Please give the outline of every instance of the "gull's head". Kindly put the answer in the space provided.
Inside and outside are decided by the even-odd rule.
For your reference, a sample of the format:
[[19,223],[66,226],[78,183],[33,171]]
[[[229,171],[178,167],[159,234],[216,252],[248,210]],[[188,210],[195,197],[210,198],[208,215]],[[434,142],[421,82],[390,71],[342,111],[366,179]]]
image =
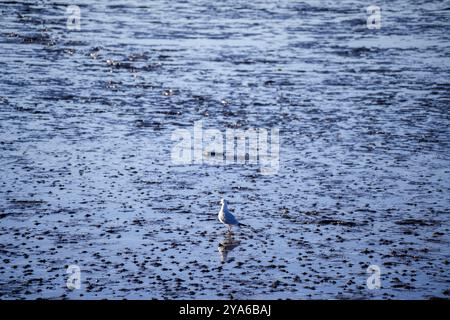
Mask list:
[[226,200],[222,198],[220,201],[220,205],[224,205],[228,202]]

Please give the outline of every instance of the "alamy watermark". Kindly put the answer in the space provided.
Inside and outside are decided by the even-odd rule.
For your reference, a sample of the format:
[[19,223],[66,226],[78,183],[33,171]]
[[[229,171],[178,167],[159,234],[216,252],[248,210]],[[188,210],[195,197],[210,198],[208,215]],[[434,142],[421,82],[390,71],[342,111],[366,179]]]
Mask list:
[[379,266],[377,265],[370,265],[367,269],[367,273],[371,275],[367,278],[367,279],[366,283],[369,290],[380,289],[381,287],[381,270]]
[[81,270],[79,266],[77,265],[71,265],[67,267],[66,273],[70,275],[69,276],[66,282],[66,284],[67,288],[71,290],[80,289],[81,287]]
[[172,148],[171,155],[171,162],[176,165],[197,164],[221,165],[238,164],[245,165],[245,164],[258,166],[262,175],[272,175],[278,172],[280,159],[279,155],[280,149],[279,128],[273,128],[269,131],[262,128],[251,128],[244,130],[227,128],[224,133],[218,129],[212,128],[203,130],[203,121],[196,121],[192,132],[186,129],[178,129],[173,132],[171,138],[175,143]]
[[369,15],[367,19],[367,28],[370,29],[380,29],[381,27],[381,9],[380,7],[375,5],[371,5],[366,8],[367,12]]
[[67,19],[66,26],[68,30],[74,30],[78,31],[81,30],[81,21],[80,23],[81,17],[81,10],[79,6],[75,5],[69,5],[66,10],[66,14],[68,15]]

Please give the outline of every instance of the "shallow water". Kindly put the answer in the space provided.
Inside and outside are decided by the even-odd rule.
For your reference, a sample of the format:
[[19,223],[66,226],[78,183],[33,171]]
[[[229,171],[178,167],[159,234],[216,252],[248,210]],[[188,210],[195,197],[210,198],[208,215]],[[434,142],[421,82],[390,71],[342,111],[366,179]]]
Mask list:
[[[67,31],[65,9],[69,3],[44,1],[6,2],[1,3],[0,67],[0,298],[120,298],[351,299],[418,299],[449,296],[449,188],[449,110],[450,64],[449,1],[378,1],[382,11],[382,28],[374,31],[366,28],[367,4],[361,1],[223,1],[117,1],[76,1],[81,9],[81,31]],[[262,175],[256,165],[175,165],[171,163],[172,133],[178,129],[192,130],[195,121],[202,120],[204,128],[280,128],[280,168],[276,175]],[[217,221],[218,201],[224,196],[239,219],[252,227],[227,235],[226,228]],[[72,291],[66,288],[68,264],[81,267],[81,289]],[[368,265],[378,265],[381,270],[381,289],[369,290],[366,285]]]

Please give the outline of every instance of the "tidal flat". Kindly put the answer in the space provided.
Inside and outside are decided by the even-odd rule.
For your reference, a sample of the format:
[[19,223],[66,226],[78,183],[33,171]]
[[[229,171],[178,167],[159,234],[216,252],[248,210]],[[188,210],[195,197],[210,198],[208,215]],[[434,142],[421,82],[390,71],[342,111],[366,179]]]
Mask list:
[[[82,0],[72,3],[45,1],[4,2],[0,7],[0,227],[0,299],[416,299],[449,298],[450,130],[450,42],[448,1],[377,1],[381,9],[381,29],[368,29],[365,1],[213,1],[92,1]],[[171,158],[173,132],[182,129],[193,131],[195,121],[202,121],[204,129],[280,129],[279,169],[275,174],[262,175],[257,164],[174,164]],[[233,213],[249,227],[229,233],[217,218],[220,198],[226,198]],[[80,9],[80,30],[67,30],[67,5],[76,4]],[[80,266],[80,289],[67,289],[68,266]],[[380,289],[369,289],[367,269],[374,264],[380,268]]]

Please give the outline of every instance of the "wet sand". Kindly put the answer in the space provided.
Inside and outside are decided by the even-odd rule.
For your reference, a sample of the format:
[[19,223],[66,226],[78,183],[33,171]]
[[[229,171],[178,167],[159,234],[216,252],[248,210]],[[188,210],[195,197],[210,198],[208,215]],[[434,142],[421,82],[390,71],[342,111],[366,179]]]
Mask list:
[[[228,1],[224,4],[190,0],[179,4],[169,1],[136,2],[108,1],[97,5],[81,0],[81,32],[66,30],[65,5],[39,1],[32,5],[7,2],[1,7],[0,64],[0,298],[5,299],[123,299],[311,299],[424,299],[449,297],[450,158],[449,145],[450,59],[449,2],[382,1],[382,29],[367,30],[365,3],[347,0],[338,4],[322,1],[304,2]],[[205,128],[280,128],[280,172],[269,176],[261,175],[256,165],[175,165],[171,164],[172,131],[182,128],[190,130],[201,119]],[[217,219],[220,197],[228,198],[232,211],[252,229],[242,229],[230,237]],[[369,290],[366,285],[368,265],[381,267],[381,289]],[[66,289],[68,265],[81,267],[81,289]]]

